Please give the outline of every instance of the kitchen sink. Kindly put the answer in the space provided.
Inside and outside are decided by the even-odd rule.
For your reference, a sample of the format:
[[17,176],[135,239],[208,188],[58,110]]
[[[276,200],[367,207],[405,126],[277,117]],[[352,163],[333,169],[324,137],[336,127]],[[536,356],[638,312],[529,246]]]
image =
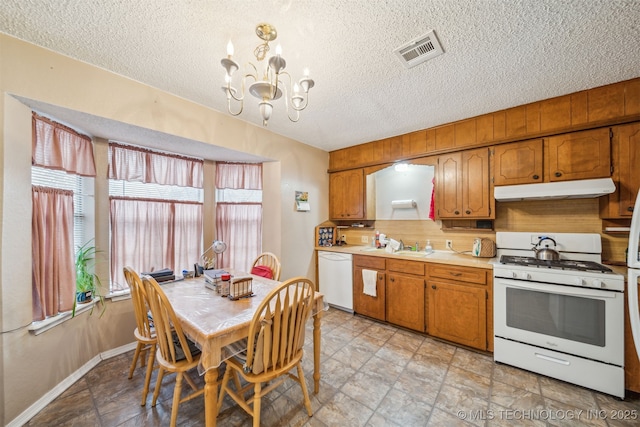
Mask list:
[[360,249],[360,251],[367,252],[373,252],[378,251],[382,252],[385,251],[374,247],[367,247],[365,248]]
[[416,251],[402,250],[400,251],[394,252],[395,255],[409,256],[416,257],[425,257],[429,254],[423,251]]

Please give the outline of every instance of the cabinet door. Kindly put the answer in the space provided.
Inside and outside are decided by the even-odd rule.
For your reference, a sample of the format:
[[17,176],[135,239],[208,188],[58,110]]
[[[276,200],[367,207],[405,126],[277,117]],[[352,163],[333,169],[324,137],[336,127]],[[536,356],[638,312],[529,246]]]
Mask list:
[[474,348],[486,350],[487,346],[486,304],[487,298],[485,288],[443,282],[434,280],[429,282],[427,286],[428,298],[428,315],[429,319],[428,334]]
[[355,267],[353,279],[353,296],[354,312],[360,314],[384,321],[386,320],[385,311],[386,302],[385,293],[385,273],[378,270],[376,285],[376,297],[364,294],[364,286],[362,274],[363,267]]
[[549,182],[611,177],[611,141],[609,128],[597,129],[554,136],[545,140],[545,159],[548,165],[546,180]]
[[331,173],[329,186],[330,204],[330,218],[339,220],[352,219],[364,219],[364,174],[362,169]]
[[481,149],[464,151],[462,154],[462,159],[463,175],[462,182],[463,218],[490,218],[491,214],[490,198],[489,165],[489,150],[486,148]]
[[425,277],[405,275],[396,273],[387,273],[386,294],[386,318],[388,322],[425,333]]
[[532,140],[501,145],[494,147],[494,186],[511,185],[515,185],[529,183],[538,183],[542,182],[543,176],[543,139]]
[[458,152],[441,156],[438,158],[437,191],[435,203],[439,218],[462,218],[462,208],[463,204],[462,195],[462,188],[463,184],[462,177],[462,154]]
[[635,123],[629,125],[619,126],[614,129],[614,137],[618,140],[619,154],[619,181],[617,189],[619,193],[618,208],[619,216],[631,218],[640,183],[640,123]]

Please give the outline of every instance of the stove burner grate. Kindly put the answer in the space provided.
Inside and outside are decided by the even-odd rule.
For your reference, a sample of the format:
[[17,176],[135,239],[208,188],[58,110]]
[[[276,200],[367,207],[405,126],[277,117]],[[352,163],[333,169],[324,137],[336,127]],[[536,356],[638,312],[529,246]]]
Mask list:
[[560,269],[565,270],[588,271],[608,273],[613,271],[611,269],[602,265],[592,261],[570,260],[542,260],[535,258],[529,257],[502,255],[500,259],[500,263],[510,265],[528,266],[540,268]]

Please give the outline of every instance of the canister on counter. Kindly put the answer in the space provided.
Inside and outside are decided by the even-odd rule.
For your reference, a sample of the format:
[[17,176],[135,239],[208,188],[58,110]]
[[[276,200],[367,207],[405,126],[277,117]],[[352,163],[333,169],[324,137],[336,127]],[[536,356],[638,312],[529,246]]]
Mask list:
[[218,286],[218,288],[222,297],[226,297],[229,295],[230,287],[231,275],[229,274],[222,274],[221,277],[221,281]]

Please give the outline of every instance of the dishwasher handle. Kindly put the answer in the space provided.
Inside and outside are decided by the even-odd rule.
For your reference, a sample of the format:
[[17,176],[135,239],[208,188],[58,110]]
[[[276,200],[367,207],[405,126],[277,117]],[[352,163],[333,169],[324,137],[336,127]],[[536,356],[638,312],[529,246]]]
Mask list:
[[321,259],[325,259],[333,261],[350,261],[352,260],[352,256],[353,255],[349,254],[330,252],[319,252],[317,256]]

